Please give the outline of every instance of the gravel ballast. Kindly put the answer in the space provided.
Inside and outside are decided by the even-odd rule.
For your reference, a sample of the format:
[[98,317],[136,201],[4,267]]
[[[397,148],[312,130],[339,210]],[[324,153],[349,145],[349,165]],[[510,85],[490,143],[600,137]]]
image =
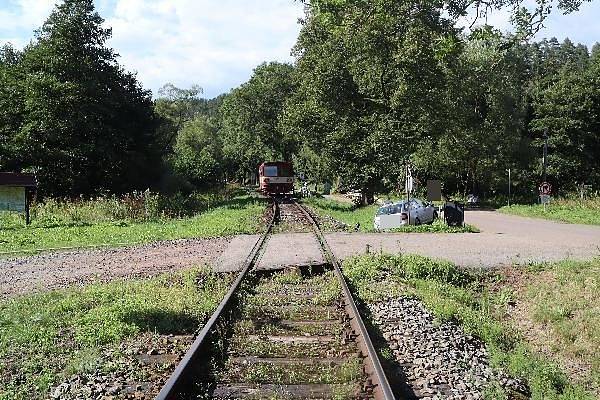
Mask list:
[[415,299],[406,297],[400,297],[369,305],[374,322],[379,328],[382,334],[407,380],[407,384],[415,397],[422,399],[474,399],[483,399],[485,391],[496,385],[515,392],[527,393],[528,389],[523,383],[509,377],[491,367],[486,349],[483,343],[477,339],[464,333],[459,326],[451,322],[437,323],[421,302]]

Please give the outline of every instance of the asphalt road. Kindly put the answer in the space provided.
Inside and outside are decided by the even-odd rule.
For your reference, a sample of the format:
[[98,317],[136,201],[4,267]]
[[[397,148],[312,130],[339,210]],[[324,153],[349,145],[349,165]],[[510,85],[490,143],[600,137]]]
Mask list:
[[393,253],[414,253],[436,258],[446,259],[462,266],[487,268],[513,264],[524,264],[534,262],[555,261],[566,259],[589,259],[600,255],[600,226],[592,226],[560,223],[552,221],[507,215],[491,211],[466,211],[465,222],[480,228],[481,233],[447,234],[405,234],[401,233],[379,234],[332,233],[325,236],[337,257],[344,258],[356,254],[364,253],[368,244],[371,251],[383,251]]

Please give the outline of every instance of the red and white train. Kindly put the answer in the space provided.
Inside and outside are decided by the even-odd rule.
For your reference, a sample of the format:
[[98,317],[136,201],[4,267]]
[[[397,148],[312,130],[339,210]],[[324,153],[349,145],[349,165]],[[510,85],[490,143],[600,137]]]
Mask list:
[[260,189],[263,193],[270,194],[282,194],[293,193],[294,189],[294,171],[291,163],[287,162],[263,162],[259,168],[259,179]]

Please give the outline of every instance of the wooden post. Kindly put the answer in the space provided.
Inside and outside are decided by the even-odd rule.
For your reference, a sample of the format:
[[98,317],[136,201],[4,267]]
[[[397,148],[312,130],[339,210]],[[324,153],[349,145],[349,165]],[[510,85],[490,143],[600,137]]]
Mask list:
[[25,211],[26,225],[30,225],[30,190],[29,188],[25,188]]

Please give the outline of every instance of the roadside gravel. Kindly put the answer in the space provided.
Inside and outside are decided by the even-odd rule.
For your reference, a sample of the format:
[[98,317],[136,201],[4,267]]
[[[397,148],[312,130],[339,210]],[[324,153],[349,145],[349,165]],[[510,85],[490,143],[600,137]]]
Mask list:
[[84,285],[93,282],[104,282],[122,278],[131,278],[150,277],[166,272],[171,272],[197,265],[211,264],[226,248],[231,238],[223,237],[207,239],[189,239],[157,242],[129,247],[44,253],[39,255],[9,259],[0,259],[0,300],[21,295],[63,288],[75,285]]
[[465,399],[470,400],[483,399],[486,392],[495,386],[511,392],[527,394],[528,388],[520,381],[513,379],[490,367],[486,348],[481,341],[464,333],[460,327],[450,322],[436,323],[434,318],[418,300],[406,297],[400,297],[369,305],[375,323],[379,328],[403,373],[414,396],[421,399],[443,399],[454,400]]

